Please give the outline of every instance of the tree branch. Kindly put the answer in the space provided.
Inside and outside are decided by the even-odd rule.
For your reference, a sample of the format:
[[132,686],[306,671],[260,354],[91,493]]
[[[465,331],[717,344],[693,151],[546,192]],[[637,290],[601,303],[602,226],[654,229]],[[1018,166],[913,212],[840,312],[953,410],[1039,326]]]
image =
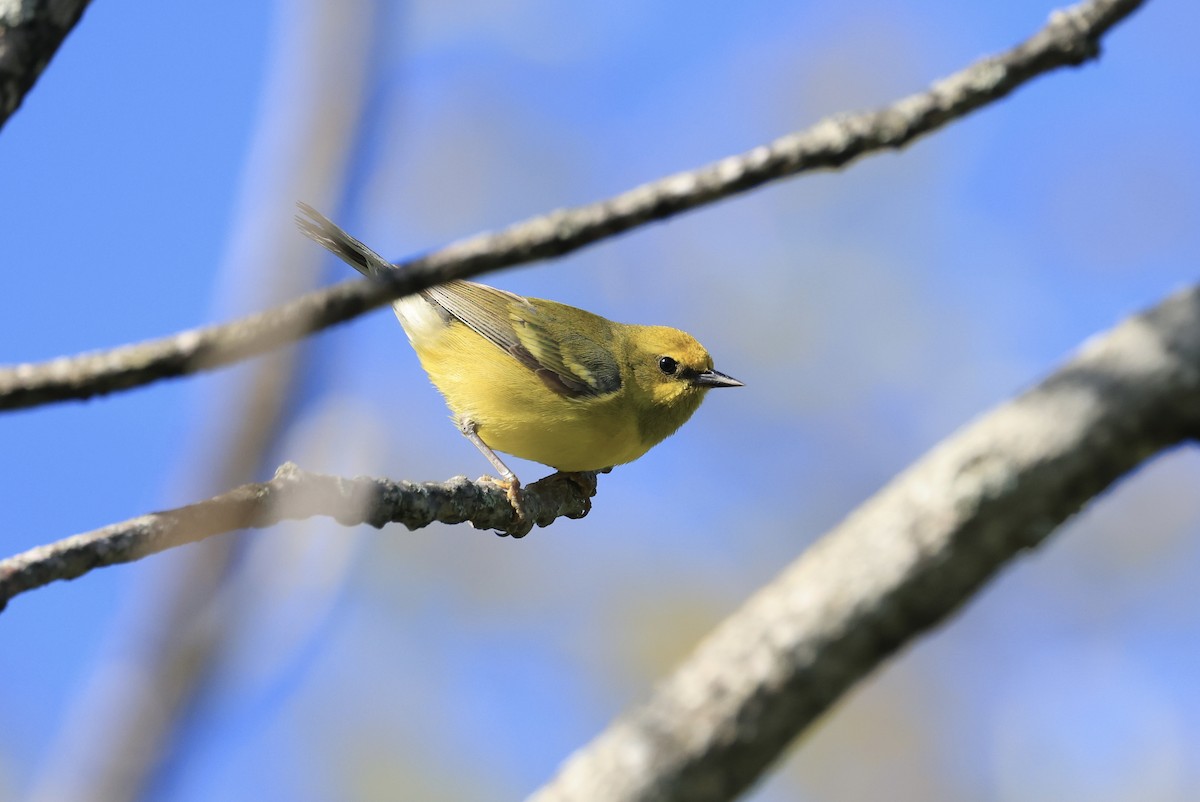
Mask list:
[[[306,538],[266,542],[240,533],[195,544],[171,570],[169,580],[152,588],[140,582],[128,609],[139,610],[134,647],[94,668],[83,695],[67,710],[57,743],[50,748],[30,792],[29,799],[143,802],[173,796],[176,770],[187,752],[197,716],[202,716],[244,632],[246,617],[225,613],[246,604],[261,612],[278,601],[279,586],[255,575],[255,546],[265,546],[276,559],[287,560]],[[252,279],[262,303],[278,303],[316,288],[326,266],[323,255],[296,238],[286,226],[266,224],[271,210],[285,207],[297,197],[328,198],[345,197],[354,171],[346,168],[361,149],[372,65],[378,60],[380,3],[360,0],[291,0],[276,5],[257,114],[235,205],[245,211],[233,220],[220,272]],[[191,499],[203,498],[260,478],[271,466],[265,456],[278,450],[297,414],[295,395],[313,366],[311,350],[294,348],[274,351],[220,389],[199,428],[207,433],[177,455],[178,464],[187,466]],[[327,541],[322,558],[337,564],[339,552],[354,549],[352,537]],[[323,592],[306,597],[314,616]]]
[[0,128],[4,125],[19,106],[53,56],[64,39],[80,18],[90,0],[28,0],[24,2],[0,3]]
[[1200,290],[1199,286],[1175,296],[1089,343],[1068,363],[1032,390],[996,409],[935,448],[835,528],[718,627],[679,668],[656,688],[648,702],[622,715],[592,743],[567,761],[557,778],[531,798],[537,802],[729,801],[752,784],[784,748],[860,678],[925,630],[941,622],[1023,550],[1039,545],[1051,532],[1112,483],[1151,456],[1200,434]]
[[841,167],[864,154],[903,147],[913,140],[1002,97],[1037,76],[1061,67],[1078,65],[1098,55],[1100,38],[1114,25],[1140,6],[1144,0],[1090,0],[1053,14],[1047,25],[1026,42],[1000,55],[986,58],[934,84],[929,90],[873,112],[827,118],[808,129],[698,169],[670,176],[596,203],[543,215],[495,232],[468,238],[426,255],[397,263],[397,271],[382,281],[358,280],[336,285],[231,323],[195,329],[164,338],[102,351],[0,369],[0,409],[17,409],[70,399],[82,399],[222,366],[254,356],[441,282],[562,255],[635,228],[803,172]]
[[523,489],[524,520],[517,520],[504,488],[493,482],[468,480],[460,476],[443,483],[418,483],[366,477],[347,478],[307,472],[292,463],[284,463],[269,482],[246,484],[211,499],[176,509],[146,515],[55,542],[0,561],[0,611],[13,596],[57,580],[74,579],[96,568],[135,561],[151,554],[221,534],[247,528],[262,528],[284,521],[327,515],[348,526],[366,523],[379,529],[389,523],[400,523],[413,530],[437,521],[448,524],[469,522],[477,529],[495,529],[501,534],[521,538],[536,526],[545,527],[559,517],[582,518],[589,512],[596,489],[596,473],[553,474]]

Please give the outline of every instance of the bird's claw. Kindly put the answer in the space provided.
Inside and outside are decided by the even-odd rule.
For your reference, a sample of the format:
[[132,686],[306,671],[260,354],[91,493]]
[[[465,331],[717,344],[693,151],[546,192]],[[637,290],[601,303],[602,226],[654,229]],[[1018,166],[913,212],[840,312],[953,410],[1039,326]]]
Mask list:
[[489,475],[480,477],[479,482],[496,486],[504,490],[508,501],[512,507],[514,515],[512,525],[506,529],[496,531],[502,535],[511,535],[515,537],[522,537],[533,527],[529,525],[523,500],[523,490],[519,480],[514,476],[510,479],[499,479]]

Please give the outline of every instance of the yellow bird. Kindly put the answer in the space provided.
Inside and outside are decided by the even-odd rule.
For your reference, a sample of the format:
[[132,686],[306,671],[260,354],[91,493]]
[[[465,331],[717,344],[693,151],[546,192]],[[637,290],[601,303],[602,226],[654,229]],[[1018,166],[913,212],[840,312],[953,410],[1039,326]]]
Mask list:
[[[451,281],[394,302],[393,309],[434,386],[441,392],[461,431],[497,469],[519,513],[519,480],[494,452],[500,451],[568,472],[602,470],[637,459],[691,418],[710,388],[743,386],[741,382],[715,370],[709,353],[691,336],[675,328],[621,324],[561,303],[522,296],[474,282]],[[372,277],[394,269],[390,263],[309,206],[299,204],[307,218],[296,218],[303,232],[363,274]]]

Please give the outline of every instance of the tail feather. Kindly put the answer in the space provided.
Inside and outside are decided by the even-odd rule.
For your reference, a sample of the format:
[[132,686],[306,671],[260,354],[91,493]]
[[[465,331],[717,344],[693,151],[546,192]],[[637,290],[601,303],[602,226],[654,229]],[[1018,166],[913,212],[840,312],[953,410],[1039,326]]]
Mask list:
[[295,219],[298,226],[304,234],[330,251],[361,273],[369,277],[384,275],[394,268],[392,264],[307,204],[300,201],[297,205],[301,213],[296,215]]

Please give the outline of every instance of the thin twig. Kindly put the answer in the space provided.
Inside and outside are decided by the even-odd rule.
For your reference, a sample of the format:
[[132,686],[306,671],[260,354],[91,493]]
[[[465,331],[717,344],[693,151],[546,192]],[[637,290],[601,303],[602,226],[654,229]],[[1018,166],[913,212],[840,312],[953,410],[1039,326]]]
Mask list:
[[1023,550],[1038,546],[1050,533],[1115,481],[1155,454],[1200,435],[1200,291],[1200,286],[1175,296],[1086,344],[1077,356],[1035,388],[996,409],[936,447],[835,528],[718,627],[646,702],[618,718],[602,735],[567,761],[557,778],[531,798],[537,802],[726,802],[750,786],[787,745],[861,678],[924,631],[945,619]]
[[149,514],[42,546],[0,561],[0,610],[11,597],[57,580],[72,579],[100,567],[131,562],[161,551],[239,529],[268,527],[281,521],[328,516],[347,526],[366,524],[379,528],[389,523],[400,523],[412,530],[437,522],[452,524],[470,522],[475,528],[496,530],[500,534],[523,538],[535,525],[545,527],[559,517],[582,518],[589,512],[596,489],[596,473],[553,474],[523,489],[524,518],[518,521],[504,488],[497,483],[457,477],[443,483],[416,483],[369,477],[347,478],[304,471],[292,463],[284,463],[269,482],[246,484],[207,500],[172,510]]
[[841,167],[864,154],[901,147],[955,119],[1004,96],[1035,77],[1061,67],[1081,64],[1099,54],[1099,40],[1110,28],[1140,6],[1144,0],[1090,0],[1054,14],[1046,26],[1026,42],[1002,54],[986,58],[916,94],[875,112],[827,118],[808,129],[693,171],[670,176],[600,202],[539,216],[497,232],[468,238],[431,253],[398,263],[397,270],[383,281],[359,280],[339,284],[234,322],[195,329],[157,340],[96,352],[0,369],[0,409],[17,409],[70,399],[83,399],[230,364],[277,347],[443,281],[566,254],[595,242],[797,173]]

